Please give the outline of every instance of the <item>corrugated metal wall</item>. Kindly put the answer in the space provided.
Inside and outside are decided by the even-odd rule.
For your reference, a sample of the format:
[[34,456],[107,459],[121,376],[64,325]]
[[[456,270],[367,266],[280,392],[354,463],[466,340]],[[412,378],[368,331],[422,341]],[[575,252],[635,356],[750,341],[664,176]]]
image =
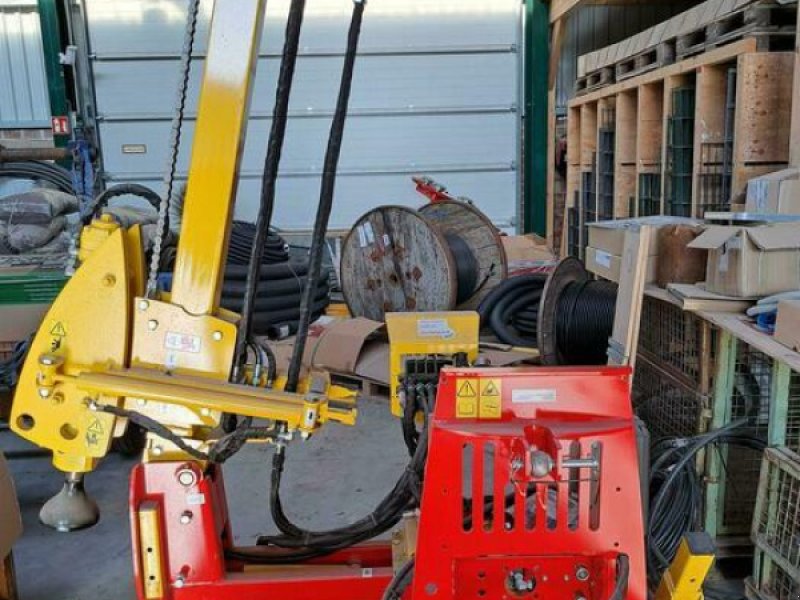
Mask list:
[[657,4],[614,6],[586,6],[574,11],[566,17],[564,39],[560,58],[557,85],[556,106],[563,112],[568,102],[574,95],[574,86],[577,75],[577,59],[581,55],[617,42],[669,18],[695,5],[696,1],[682,0],[671,4]]
[[[502,228],[516,221],[519,193],[521,4],[519,0],[370,0],[365,16],[331,226],[348,229],[362,213],[380,204],[402,204],[417,207],[424,203],[409,179],[412,174],[428,173],[456,194],[469,196]],[[109,181],[139,181],[161,190],[160,180],[164,166],[186,5],[186,0],[86,0],[104,170]],[[280,177],[275,222],[285,229],[308,229],[313,221],[326,142],[340,78],[343,52],[352,0],[313,0],[308,3]],[[267,23],[256,80],[236,211],[238,218],[255,218],[288,4],[287,0],[267,2]],[[201,67],[199,59],[193,68],[187,135],[179,163],[182,176],[186,173]],[[198,33],[198,55],[204,54],[212,2],[205,1]]]
[[0,0],[0,129],[41,128],[50,126],[50,110],[47,81],[44,62],[41,28],[35,0]]

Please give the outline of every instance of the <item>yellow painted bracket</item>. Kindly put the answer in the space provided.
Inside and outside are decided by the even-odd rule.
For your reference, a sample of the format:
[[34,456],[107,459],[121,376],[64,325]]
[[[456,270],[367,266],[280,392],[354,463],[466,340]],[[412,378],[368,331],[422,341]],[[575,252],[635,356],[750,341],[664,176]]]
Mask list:
[[390,344],[390,377],[391,407],[394,415],[401,416],[402,412],[398,394],[399,381],[403,377],[406,358],[417,356],[450,356],[464,352],[471,363],[477,359],[479,351],[479,338],[480,318],[477,312],[459,312],[415,313],[390,313],[386,315],[386,321]]
[[675,558],[669,568],[663,575],[654,600],[700,600],[704,599],[703,584],[714,562],[716,549],[711,537],[706,532],[693,532],[686,535],[680,545]]

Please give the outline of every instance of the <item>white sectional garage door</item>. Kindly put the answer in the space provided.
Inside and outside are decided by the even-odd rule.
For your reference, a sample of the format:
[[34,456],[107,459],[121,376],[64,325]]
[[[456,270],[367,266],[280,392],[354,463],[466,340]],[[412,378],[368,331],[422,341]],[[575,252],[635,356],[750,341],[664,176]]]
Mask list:
[[[514,227],[519,207],[521,35],[521,3],[517,0],[370,0],[366,10],[350,110],[344,141],[331,227],[348,229],[362,213],[375,206],[389,203],[419,206],[422,202],[409,178],[415,174],[429,174],[458,195],[470,196],[500,227]],[[186,7],[186,0],[86,0],[100,138],[106,179],[110,182],[137,181],[161,189]],[[345,41],[352,5],[351,0],[309,0],[302,40],[279,183],[275,225],[288,230],[310,229],[319,194],[320,175],[330,122],[337,95]],[[236,211],[239,218],[254,219],[259,199],[260,183],[289,0],[268,0],[267,21],[252,106]],[[196,100],[212,2],[203,5],[184,146],[179,167],[182,177],[186,174]]]

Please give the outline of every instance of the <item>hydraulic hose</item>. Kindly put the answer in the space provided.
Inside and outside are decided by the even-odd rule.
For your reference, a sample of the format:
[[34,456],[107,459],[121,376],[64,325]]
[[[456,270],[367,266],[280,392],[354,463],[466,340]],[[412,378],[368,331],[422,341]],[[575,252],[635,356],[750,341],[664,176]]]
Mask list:
[[[340,89],[335,112],[331,127],[325,159],[321,185],[320,200],[314,227],[309,264],[309,281],[316,281],[320,274],[329,220],[334,198],[336,177],[352,85],[355,62],[366,0],[354,0],[354,7],[348,37]],[[302,300],[297,335],[289,368],[285,390],[294,393],[298,386],[312,310],[314,287],[307,284]]]
[[254,304],[260,279],[258,270],[264,259],[264,247],[271,223],[275,199],[276,183],[288,119],[288,111],[305,9],[305,0],[292,0],[286,27],[285,39],[278,81],[271,129],[262,181],[261,201],[255,228],[255,234],[251,251],[249,269],[241,319],[238,330],[235,364],[240,364],[246,354],[246,345],[252,334]]
[[[145,200],[158,212],[162,201],[160,196],[153,190],[145,186],[138,184],[119,184],[109,188],[97,196],[87,209],[86,213],[82,218],[84,225],[89,225],[92,219],[97,215],[99,211],[106,207],[112,198],[128,195],[136,196]],[[166,224],[164,231],[168,231],[168,220]]]

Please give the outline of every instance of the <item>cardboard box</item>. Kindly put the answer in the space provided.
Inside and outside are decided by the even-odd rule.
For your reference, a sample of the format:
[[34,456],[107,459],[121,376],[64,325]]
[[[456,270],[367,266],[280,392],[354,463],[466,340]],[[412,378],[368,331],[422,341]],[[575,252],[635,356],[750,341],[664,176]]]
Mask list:
[[[666,216],[655,216],[635,219],[625,219],[613,221],[604,221],[588,224],[588,246],[615,256],[622,256],[624,250],[625,232],[631,230],[637,230],[643,225],[648,225],[656,228],[676,224],[698,225],[700,222],[694,219]],[[658,237],[655,233],[651,237],[648,256],[658,256]]]
[[779,302],[778,307],[777,318],[774,337],[775,340],[795,351],[800,351],[800,300],[785,300]]
[[[590,247],[586,247],[586,267],[588,271],[606,279],[619,283],[621,274],[622,258],[621,256],[611,254],[605,251]],[[650,256],[648,259],[646,279],[646,283],[652,283],[656,281],[657,269],[657,256]]]
[[800,215],[800,179],[787,180],[782,182],[779,195],[779,208],[780,214],[791,215]]
[[700,248],[709,250],[706,278],[706,289],[715,293],[738,297],[762,297],[782,292],[800,289],[800,223],[757,227],[717,226],[710,227],[688,246],[692,248]]
[[4,456],[0,453],[0,561],[10,553],[13,545],[22,533],[22,522],[14,484]]
[[748,183],[745,208],[746,212],[758,214],[796,214],[786,212],[790,203],[787,199],[787,205],[782,205],[781,198],[782,189],[786,186],[788,192],[790,182],[797,181],[800,172],[795,169],[785,169],[751,179]]

